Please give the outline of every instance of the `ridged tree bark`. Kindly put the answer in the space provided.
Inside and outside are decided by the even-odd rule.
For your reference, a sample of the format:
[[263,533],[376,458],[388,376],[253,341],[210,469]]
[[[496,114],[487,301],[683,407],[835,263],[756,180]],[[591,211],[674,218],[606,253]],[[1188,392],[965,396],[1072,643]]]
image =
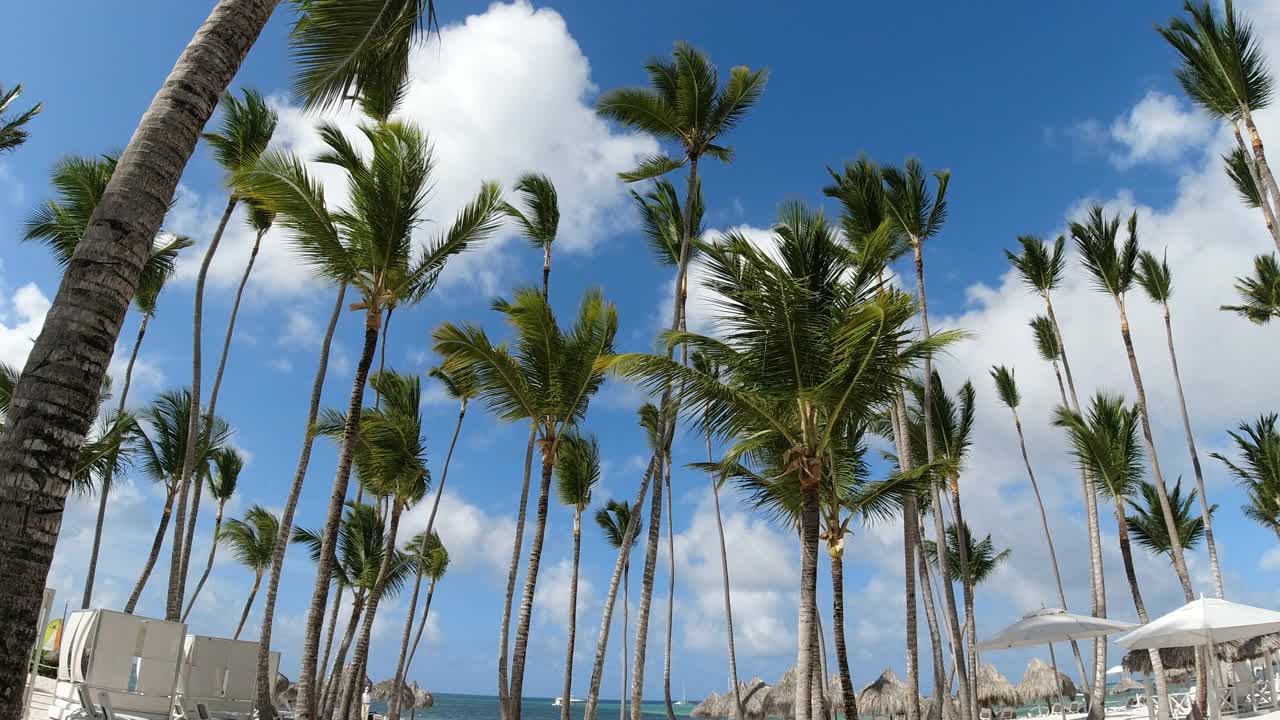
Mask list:
[[155,564],[158,559],[166,531],[172,515],[175,494],[172,489],[167,494],[160,521],[158,525],[148,557],[123,611],[132,614],[148,581]]
[[531,421],[530,432],[526,453],[521,493],[513,543],[511,560],[509,566],[505,599],[500,631],[501,635],[498,668],[499,699],[501,720],[512,720],[508,679],[508,654],[510,630],[510,621],[520,557],[522,550],[535,441],[537,433],[537,423]]
[[326,720],[332,717],[342,685],[347,654],[358,629],[366,597],[364,593],[356,592],[354,596],[352,610],[341,641],[334,659],[327,683],[324,684],[323,701],[319,710],[320,716]]
[[[336,624],[345,588],[343,585],[339,584],[335,593],[326,630],[326,636],[322,659],[319,665],[322,673],[328,667],[331,655],[333,641],[336,629]],[[324,677],[317,677],[317,682],[323,686],[324,681]]]
[[[1258,190],[1270,193],[1273,207],[1280,207],[1280,189],[1269,167],[1269,163],[1266,158],[1262,140],[1253,119],[1251,109],[1241,103],[1240,107],[1241,117],[1250,138],[1250,142],[1258,173],[1261,177],[1262,183]],[[1280,248],[1280,240],[1276,245]]]
[[[930,699],[931,707],[928,720],[940,720],[943,716],[943,702],[950,694],[950,680],[947,672],[943,648],[942,635],[937,616],[932,576],[927,557],[923,551],[924,535],[924,523],[922,515],[916,524],[917,534],[915,541],[918,570],[925,609],[927,625],[930,636],[934,678],[934,691]],[[950,650],[954,658],[954,646]]]
[[578,577],[581,543],[581,507],[575,507],[573,533],[573,565],[569,596],[569,611],[567,629],[566,658],[564,664],[564,678],[562,690],[561,720],[569,720],[571,702],[573,661],[575,640],[578,585]]
[[542,467],[536,520],[526,572],[526,581],[521,603],[512,655],[510,719],[521,720],[523,680],[525,667],[529,630],[545,533],[551,482],[555,465],[557,437],[552,434],[542,436]]
[[795,714],[796,720],[818,720],[813,713],[813,651],[815,624],[817,557],[819,528],[819,505],[816,487],[806,487],[802,480],[801,496],[802,502],[800,517],[800,545],[801,565],[799,595],[798,647],[796,669],[796,681]]
[[[346,289],[344,284],[339,290],[323,339],[306,419],[300,456],[280,520],[280,530],[275,543],[265,596],[256,672],[257,677],[255,707],[261,720],[274,720],[276,714],[271,695],[274,679],[270,675],[270,654],[274,612],[285,555],[290,540],[294,516],[309,464],[314,438],[312,430],[317,417],[326,375],[332,339],[343,308]],[[326,647],[325,661],[318,666],[323,669],[327,664],[328,652]],[[331,622],[327,644],[331,643],[333,631]],[[336,619],[336,600],[334,618]]]
[[359,702],[368,656],[373,624],[381,601],[384,595],[387,581],[397,556],[397,536],[404,505],[399,498],[391,497],[392,507],[387,525],[385,542],[378,574],[373,587],[368,594],[360,633],[356,642],[352,663],[356,670],[342,691],[339,718],[349,718],[353,702]]
[[664,649],[664,705],[668,720],[676,720],[671,694],[671,678],[674,593],[676,578],[674,551],[674,538],[671,475],[669,462],[664,471],[664,480],[666,495],[666,504],[669,565],[668,601],[665,644]]
[[[904,587],[906,653],[905,657],[908,693],[916,701],[907,703],[906,720],[919,720],[920,712],[918,632],[918,616],[916,582],[916,557],[918,553],[918,510],[915,497],[909,494],[903,501],[902,515],[903,519]],[[890,407],[890,416],[900,467],[905,471],[911,468],[911,450],[909,437],[903,432],[902,421],[904,403],[900,390]]]
[[[195,148],[199,134],[279,0],[220,0],[185,49],[147,110],[127,146],[71,260],[13,393],[5,430],[0,437],[0,578],[0,677],[0,688],[25,686],[28,652],[35,640],[45,585],[78,452],[97,412],[98,396],[125,314],[134,297],[141,272],[185,166]],[[18,720],[25,712],[19,691],[0,696],[0,720]]]
[[844,615],[842,552],[832,552],[831,557],[831,575],[833,590],[833,634],[841,689],[842,705],[845,709],[845,718],[857,718],[856,695],[853,686],[850,672],[845,638]]
[[642,720],[643,710],[643,679],[647,645],[648,626],[659,541],[661,533],[662,501],[665,469],[669,461],[664,457],[659,460],[658,476],[653,485],[645,559],[642,577],[641,597],[638,605],[636,638],[633,653],[630,690],[631,720]]

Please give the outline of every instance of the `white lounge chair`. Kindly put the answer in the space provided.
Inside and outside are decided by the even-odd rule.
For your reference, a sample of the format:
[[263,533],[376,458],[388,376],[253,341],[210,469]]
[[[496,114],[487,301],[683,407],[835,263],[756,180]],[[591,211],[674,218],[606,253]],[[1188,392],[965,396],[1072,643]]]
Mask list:
[[131,720],[169,720],[186,624],[153,619],[106,610],[81,610],[71,614],[64,628],[59,660],[58,681],[48,712],[50,720],[79,720],[86,718],[116,717]]
[[[183,657],[177,680],[174,713],[175,720],[240,720],[252,716],[256,690],[256,674],[259,643],[195,635],[187,635],[185,642]],[[275,678],[280,654],[273,652],[270,657],[269,677]]]

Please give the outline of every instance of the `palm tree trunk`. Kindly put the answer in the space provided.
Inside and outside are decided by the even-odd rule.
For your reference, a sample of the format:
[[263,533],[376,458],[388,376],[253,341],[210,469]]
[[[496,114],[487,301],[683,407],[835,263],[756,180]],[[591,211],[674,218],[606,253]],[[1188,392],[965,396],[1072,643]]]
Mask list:
[[324,689],[323,706],[320,711],[321,717],[327,719],[332,717],[338,694],[344,678],[344,668],[346,664],[346,657],[359,625],[366,598],[366,593],[355,592],[352,611],[333,662],[332,669]]
[[[719,486],[714,475],[709,473],[711,484],[716,519],[722,574],[722,590],[724,603],[728,649],[729,675],[734,701],[731,720],[743,720],[743,710],[736,665],[736,660],[730,591],[730,579],[727,558],[727,552],[718,491]],[[711,438],[708,434],[706,441],[709,462],[713,462]]]
[[636,639],[633,653],[630,694],[631,710],[631,720],[642,720],[643,685],[649,617],[661,526],[663,486],[663,474],[669,461],[664,452],[659,461],[658,476],[653,485],[645,559],[642,577],[641,595],[638,606]]
[[[330,349],[337,322],[341,314],[347,285],[342,285],[337,295],[321,348],[305,425],[302,447],[298,464],[280,520],[280,529],[276,539],[264,602],[264,607],[257,663],[257,694],[255,705],[260,720],[274,720],[276,714],[270,692],[275,680],[270,675],[270,653],[274,611],[285,555],[292,531],[293,519],[307,471],[314,439],[312,430],[317,416],[327,370]],[[318,666],[321,670],[327,665],[328,646],[332,640],[332,624],[326,646],[326,661]],[[342,591],[340,586],[338,592],[339,599]],[[312,671],[314,679],[315,667]]]
[[[329,667],[329,663],[336,626],[337,618],[345,588],[342,584],[338,584],[337,590],[334,594],[334,598],[326,632],[326,637],[322,660],[319,666],[322,673],[325,668]],[[323,681],[323,677],[318,677],[317,682]]]
[[393,680],[392,692],[388,703],[387,720],[397,720],[400,716],[400,695],[398,691],[401,685],[414,622],[422,578],[421,567],[415,577],[401,641],[400,651]]
[[621,675],[622,681],[620,695],[620,720],[626,720],[628,704],[627,691],[629,687],[629,670],[627,661],[629,656],[629,631],[628,627],[629,615],[629,557],[623,567],[623,622],[622,643],[620,648],[622,652],[621,663]]
[[1260,176],[1258,166],[1255,158],[1246,145],[1240,130],[1239,123],[1233,119],[1231,124],[1238,146],[1243,153],[1254,187],[1258,189],[1259,206],[1264,216],[1264,220],[1269,233],[1280,250],[1280,230],[1277,226],[1271,201]]
[[843,574],[842,561],[843,549],[830,553],[831,565],[831,575],[833,591],[833,635],[845,718],[857,718],[856,696],[853,687],[850,672],[846,645],[844,623]]
[[[385,369],[385,358],[387,347],[387,340],[391,318],[394,310],[394,306],[387,306],[385,318],[381,326],[381,341],[379,345],[379,359],[378,374],[381,375]],[[363,500],[364,490],[363,481],[357,476],[357,493],[355,501],[359,505]],[[379,519],[385,519],[386,514],[383,508],[383,502],[389,499],[385,497],[377,501]],[[375,408],[380,408],[381,395],[375,387]]]
[[[906,672],[909,697],[914,700],[907,703],[906,720],[919,720],[920,711],[918,633],[918,623],[915,558],[918,552],[918,513],[915,496],[908,494],[903,503],[904,600],[905,604]],[[890,407],[890,414],[900,466],[904,471],[912,468],[910,438],[906,434],[902,425],[905,407],[900,389]]]
[[407,675],[414,659],[428,619],[433,596],[437,580],[433,578],[429,584],[427,596],[422,616],[411,648],[406,663],[404,674]]
[[[226,366],[236,321],[244,290],[256,259],[265,230],[261,230],[257,234],[235,295],[221,352],[205,415],[205,433],[207,438],[216,415],[217,402]],[[187,526],[181,561],[180,584],[185,588],[190,558],[200,503],[202,486],[204,477],[202,473],[197,475],[190,516]]]
[[558,441],[558,436],[543,437],[542,475],[539,491],[537,514],[526,574],[526,581],[518,618],[512,661],[511,686],[511,720],[521,720],[523,681],[530,624],[547,520],[551,480],[553,475]]
[[315,720],[314,681],[320,631],[332,573],[338,529],[352,468],[353,448],[361,417],[363,396],[369,370],[377,344],[380,314],[372,308],[367,314],[363,349],[356,371],[348,406],[347,416],[325,523],[316,573],[316,579],[306,621],[302,661],[298,685],[299,704],[297,714],[298,720]]
[[817,720],[812,711],[813,678],[813,654],[811,648],[814,638],[819,511],[816,487],[807,487],[808,483],[801,483],[802,507],[800,517],[800,535],[801,567],[799,597],[798,646],[796,669],[796,691],[795,706],[796,720]]
[[501,638],[498,668],[498,679],[501,720],[512,720],[508,684],[508,656],[510,620],[520,556],[523,544],[523,536],[526,517],[534,448],[537,431],[537,421],[531,421],[524,468],[521,493],[512,550],[512,556],[510,561],[501,627]]
[[[1051,532],[1042,498],[1038,486],[1029,458],[1025,443],[1021,422],[1016,410],[1011,408],[1019,440],[1021,452],[1038,508],[1056,586],[1060,602],[1064,610],[1068,609]],[[1073,640],[1071,643],[1083,686],[1088,686],[1087,676],[1078,644]]]
[[[102,481],[93,539],[82,601],[82,609],[89,609],[91,602],[96,570],[109,495],[113,479],[113,472],[116,452],[111,460]],[[149,323],[150,316],[144,312],[141,318],[137,335],[125,371],[123,386],[121,390],[117,407],[117,416],[124,411],[136,360]]]
[[172,512],[175,493],[170,489],[166,496],[166,500],[149,555],[138,580],[124,608],[125,613],[132,614],[147,583],[150,575],[158,558],[165,534]]
[[669,562],[669,575],[666,638],[664,654],[664,697],[665,709],[668,720],[677,720],[672,703],[671,692],[671,673],[674,591],[676,579],[676,573],[674,553],[674,538],[672,493],[670,475],[670,463],[664,469],[664,479],[666,498]]
[[373,625],[393,564],[397,557],[397,535],[401,518],[405,505],[400,498],[392,496],[390,500],[391,507],[381,562],[375,583],[367,598],[361,631],[355,646],[352,661],[355,670],[342,695],[340,718],[349,718],[353,701],[358,703],[364,677]]
[[216,552],[225,503],[220,501],[215,518],[215,525],[213,530],[210,550],[206,566],[196,586],[191,595],[186,609],[182,615],[181,621],[185,623],[210,574]]
[[[1114,498],[1120,548],[1125,571],[1137,614],[1141,624],[1148,624],[1149,618],[1141,594],[1134,566],[1130,540],[1122,500],[1117,497]],[[1150,655],[1157,691],[1160,717],[1164,720],[1168,720],[1170,709],[1167,682],[1158,650],[1150,650]]]
[[[0,638],[0,688],[22,687],[26,681],[28,653],[35,640],[45,585],[61,523],[70,474],[98,408],[98,396],[124,317],[135,295],[142,269],[188,159],[194,151],[200,132],[279,0],[219,0],[174,66],[135,130],[64,274],[13,395],[6,428],[0,435],[0,530]],[[26,711],[17,692],[0,699],[0,720],[18,720]]]
[[932,706],[928,720],[941,720],[944,700],[950,695],[950,680],[947,673],[943,649],[943,642],[938,620],[931,572],[927,557],[923,551],[924,531],[923,517],[915,523],[917,534],[912,543],[916,548],[918,570],[924,602],[927,625],[930,634],[934,679],[934,691],[930,701]]
[[815,720],[830,720],[827,711],[827,706],[824,688],[824,680],[825,672],[823,672],[818,639],[820,622],[820,616],[816,611],[816,593],[815,596],[815,605],[814,622],[811,629],[809,645],[811,686],[810,707],[811,718]]
[[[604,606],[593,667],[591,682],[584,709],[584,720],[596,720],[600,689],[613,611],[619,586],[625,574],[629,576],[629,557],[638,527],[638,519],[652,480],[658,470],[659,455],[655,453],[652,457],[640,485],[635,501],[631,507],[630,520],[624,532],[623,541],[620,545]],[[624,592],[624,647],[622,705],[626,705],[627,684],[626,680],[625,645],[628,595]]]
[[237,627],[233,636],[233,640],[238,640],[248,616],[253,602],[259,589],[263,574],[262,572],[257,572],[250,593],[244,607]]
[[965,610],[965,639],[963,644],[967,649],[967,666],[972,670],[968,676],[970,707],[971,716],[976,720],[979,716],[976,677],[978,667],[974,588],[971,574],[968,568],[968,548],[967,527],[963,518],[958,482],[950,483],[952,509],[954,514],[961,568],[962,587]]
[[[1269,163],[1266,159],[1263,143],[1256,126],[1253,121],[1251,110],[1247,106],[1241,105],[1241,115],[1250,139],[1257,170],[1264,184],[1258,190],[1269,192],[1273,207],[1280,207],[1280,189],[1269,167]],[[1280,239],[1276,246],[1280,249]]]
[[578,576],[581,542],[581,521],[582,507],[575,507],[573,535],[573,565],[569,595],[569,611],[567,629],[567,640],[566,659],[564,665],[564,678],[562,691],[561,720],[569,720],[569,716],[572,682],[572,677],[576,624]]
[[190,412],[182,468],[177,481],[178,488],[177,513],[175,517],[165,620],[178,621],[181,612],[185,579],[182,572],[187,504],[194,483],[198,503],[204,474],[196,472],[195,464],[201,424],[202,324],[204,289],[209,267],[218,247],[225,228],[238,202],[238,196],[232,191],[222,216],[203,257],[196,279],[192,331],[192,381],[190,387]]
[[[549,299],[549,277],[551,269],[551,245],[548,243],[544,245],[544,263],[542,276],[543,278],[543,295],[544,299]],[[566,698],[566,704],[568,702]]]
[[1164,303],[1164,319],[1172,369],[1179,402],[1181,417],[1196,480],[1205,532],[1205,536],[1208,558],[1215,585],[1216,596],[1220,599],[1224,598],[1223,583],[1212,525],[1212,519],[1201,466],[1192,431],[1176,355],[1173,339],[1169,305]]

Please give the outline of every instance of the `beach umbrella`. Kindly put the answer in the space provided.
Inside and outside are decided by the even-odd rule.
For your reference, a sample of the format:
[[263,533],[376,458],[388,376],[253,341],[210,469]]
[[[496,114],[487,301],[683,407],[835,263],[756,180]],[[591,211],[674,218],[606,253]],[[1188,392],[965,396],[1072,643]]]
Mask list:
[[718,717],[711,712],[717,709],[720,702],[720,696],[713,691],[689,712],[692,717],[705,718]]
[[[395,684],[394,679],[387,679],[373,685],[370,694],[370,700],[390,703],[392,696],[392,689]],[[400,703],[402,707],[412,706],[414,700],[413,692],[407,685],[401,684],[399,688],[400,696]]]
[[417,681],[412,681],[408,687],[411,692],[413,697],[413,701],[410,705],[411,711],[411,720],[416,718],[416,709],[427,709],[432,707],[434,703],[434,699],[431,693],[422,688],[418,685]]
[[794,716],[794,709],[796,686],[795,668],[791,667],[785,672],[776,684],[769,688],[762,699],[764,716],[776,716],[786,718]]
[[862,689],[857,698],[859,713],[864,715],[893,717],[906,714],[908,702],[917,701],[911,695],[906,685],[900,681],[892,669],[887,668],[877,679]]
[[1077,691],[1073,681],[1066,675],[1044,664],[1040,659],[1034,657],[1027,667],[1021,682],[1017,688],[1020,700],[1024,703],[1032,703],[1043,699],[1051,701],[1065,697],[1074,697]]
[[1132,690],[1139,690],[1143,689],[1143,685],[1132,679],[1126,677],[1109,689],[1109,694],[1113,695],[1121,695]]
[[977,679],[977,691],[979,704],[984,707],[1009,706],[1017,706],[1020,702],[1019,694],[1011,682],[1005,677],[991,664],[981,664],[978,670]]

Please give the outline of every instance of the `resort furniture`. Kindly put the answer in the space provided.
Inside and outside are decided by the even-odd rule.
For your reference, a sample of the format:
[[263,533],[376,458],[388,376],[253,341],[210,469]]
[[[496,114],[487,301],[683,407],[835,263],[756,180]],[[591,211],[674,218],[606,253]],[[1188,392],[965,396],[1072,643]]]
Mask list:
[[[173,720],[238,720],[252,715],[256,691],[258,642],[235,640],[198,635],[186,635],[173,706]],[[280,654],[273,652],[270,659],[269,677],[275,678]]]

